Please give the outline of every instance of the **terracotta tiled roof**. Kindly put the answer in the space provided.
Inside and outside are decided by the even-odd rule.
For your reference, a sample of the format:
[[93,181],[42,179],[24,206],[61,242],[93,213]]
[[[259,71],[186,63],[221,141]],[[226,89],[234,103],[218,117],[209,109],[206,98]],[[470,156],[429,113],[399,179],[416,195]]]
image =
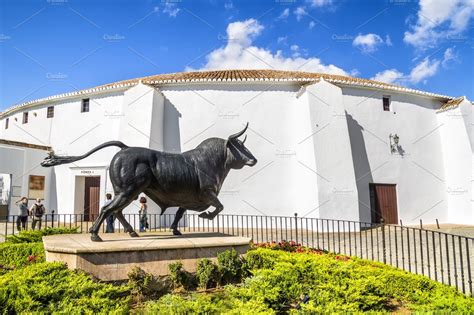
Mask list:
[[460,97],[448,100],[447,102],[443,104],[439,110],[440,111],[442,111],[454,108],[460,105],[465,98],[463,95],[462,97]]
[[181,72],[177,73],[163,74],[152,76],[142,78],[142,82],[152,84],[185,82],[214,81],[279,81],[314,81],[323,78],[329,81],[336,80],[340,80],[365,83],[375,83],[387,86],[394,86],[394,85],[363,79],[354,78],[345,76],[317,73],[297,71],[263,70],[217,70],[215,71]]
[[0,117],[13,113],[24,108],[59,100],[75,98],[87,95],[113,90],[120,90],[127,89],[141,82],[147,84],[159,86],[169,84],[210,82],[243,82],[247,81],[254,82],[264,81],[277,82],[306,82],[317,81],[322,78],[327,81],[339,85],[346,85],[388,90],[431,97],[441,99],[445,101],[454,99],[452,97],[408,88],[386,83],[371,80],[339,75],[297,71],[263,70],[216,70],[210,71],[182,72],[156,75],[133,79],[120,81],[88,89],[56,95],[48,97],[30,101],[11,107],[2,113],[0,113]]
[[53,149],[49,146],[33,144],[22,142],[0,139],[0,144],[15,146],[29,148],[43,150],[50,151]]

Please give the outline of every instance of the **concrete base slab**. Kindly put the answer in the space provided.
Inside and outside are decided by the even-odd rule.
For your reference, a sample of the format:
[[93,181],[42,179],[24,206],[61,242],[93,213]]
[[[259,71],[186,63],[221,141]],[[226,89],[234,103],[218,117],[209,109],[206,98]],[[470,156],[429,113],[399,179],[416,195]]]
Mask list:
[[55,235],[43,237],[43,241],[46,253],[46,261],[50,262],[54,261],[65,262],[70,269],[81,269],[102,280],[110,281],[128,279],[127,274],[133,267],[138,266],[147,272],[159,276],[168,274],[168,264],[180,260],[183,264],[183,268],[190,272],[196,272],[197,259],[206,258],[216,261],[217,253],[234,248],[239,254],[245,254],[249,247],[251,238],[233,236],[217,233],[184,233],[180,236],[174,236],[169,233],[148,232],[140,234],[139,238],[132,238],[127,234],[101,234],[102,242],[92,242],[89,235],[84,234]]

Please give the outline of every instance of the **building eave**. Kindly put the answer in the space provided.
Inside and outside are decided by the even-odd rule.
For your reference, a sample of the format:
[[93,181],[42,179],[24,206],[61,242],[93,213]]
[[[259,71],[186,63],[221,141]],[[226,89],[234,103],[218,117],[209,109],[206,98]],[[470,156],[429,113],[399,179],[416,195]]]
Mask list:
[[29,143],[22,142],[9,140],[4,139],[0,139],[0,145],[5,145],[17,147],[35,149],[49,151],[53,150],[52,149],[50,146],[33,144]]
[[255,83],[272,84],[293,82],[301,85],[313,82],[317,82],[321,79],[336,85],[346,87],[355,87],[367,89],[388,91],[408,94],[437,99],[443,102],[448,102],[455,99],[454,97],[395,85],[371,80],[351,77],[347,76],[308,72],[295,71],[265,70],[218,70],[210,71],[183,72],[157,75],[121,81],[92,88],[33,100],[12,106],[0,114],[0,119],[20,111],[38,106],[55,102],[106,93],[114,91],[126,90],[140,83],[156,87],[164,86],[197,84],[220,83],[224,84],[233,83]]
[[64,93],[42,98],[29,101],[15,105],[11,107],[0,113],[0,118],[6,117],[11,115],[17,112],[21,111],[46,104],[50,104],[55,102],[64,101],[75,99],[87,96],[99,95],[112,92],[117,92],[124,91],[138,84],[138,82],[132,82],[124,84],[114,84],[105,86],[101,86],[72,92]]

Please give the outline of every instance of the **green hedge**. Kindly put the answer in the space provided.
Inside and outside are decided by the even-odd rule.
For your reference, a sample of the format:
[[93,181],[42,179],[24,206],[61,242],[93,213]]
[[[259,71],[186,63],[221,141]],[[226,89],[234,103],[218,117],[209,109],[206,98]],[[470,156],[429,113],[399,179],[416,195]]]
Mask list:
[[14,235],[8,236],[6,242],[9,243],[29,243],[42,242],[42,238],[43,236],[59,234],[73,234],[77,233],[78,228],[48,228],[41,230],[31,230],[21,231],[18,235]]
[[129,286],[122,286],[106,284],[92,280],[91,277],[82,272],[70,271],[63,263],[39,263],[12,271],[0,277],[0,313],[24,313],[28,312],[43,313],[84,314],[107,314],[111,313],[120,314],[129,313]]
[[253,313],[280,313],[291,312],[314,313],[334,313],[411,311],[474,313],[474,299],[463,295],[455,289],[431,280],[423,276],[413,274],[379,263],[343,256],[318,252],[293,253],[270,249],[259,248],[248,252],[245,263],[253,276],[245,279],[242,286],[226,286],[223,291],[215,294],[191,294],[187,296],[167,295],[156,302],[147,302],[143,312],[170,314],[177,313],[245,313],[247,309]]
[[21,243],[17,244],[11,243],[0,243],[0,265],[2,265],[4,269],[2,270],[7,270],[10,268],[17,268],[22,267],[35,262],[43,262],[45,259],[44,249],[42,243]]

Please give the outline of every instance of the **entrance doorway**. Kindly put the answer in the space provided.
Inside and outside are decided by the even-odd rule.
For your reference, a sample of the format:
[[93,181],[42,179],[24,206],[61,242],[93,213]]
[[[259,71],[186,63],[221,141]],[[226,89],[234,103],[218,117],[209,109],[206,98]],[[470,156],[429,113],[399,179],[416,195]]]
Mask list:
[[398,224],[397,194],[396,196],[396,185],[392,184],[378,184],[374,183],[369,185],[370,196],[371,216],[373,223],[381,223],[381,219],[384,218],[384,223],[389,224]]
[[84,221],[95,221],[99,214],[100,190],[100,176],[96,176],[94,177],[85,177],[84,188],[85,186],[84,195]]

